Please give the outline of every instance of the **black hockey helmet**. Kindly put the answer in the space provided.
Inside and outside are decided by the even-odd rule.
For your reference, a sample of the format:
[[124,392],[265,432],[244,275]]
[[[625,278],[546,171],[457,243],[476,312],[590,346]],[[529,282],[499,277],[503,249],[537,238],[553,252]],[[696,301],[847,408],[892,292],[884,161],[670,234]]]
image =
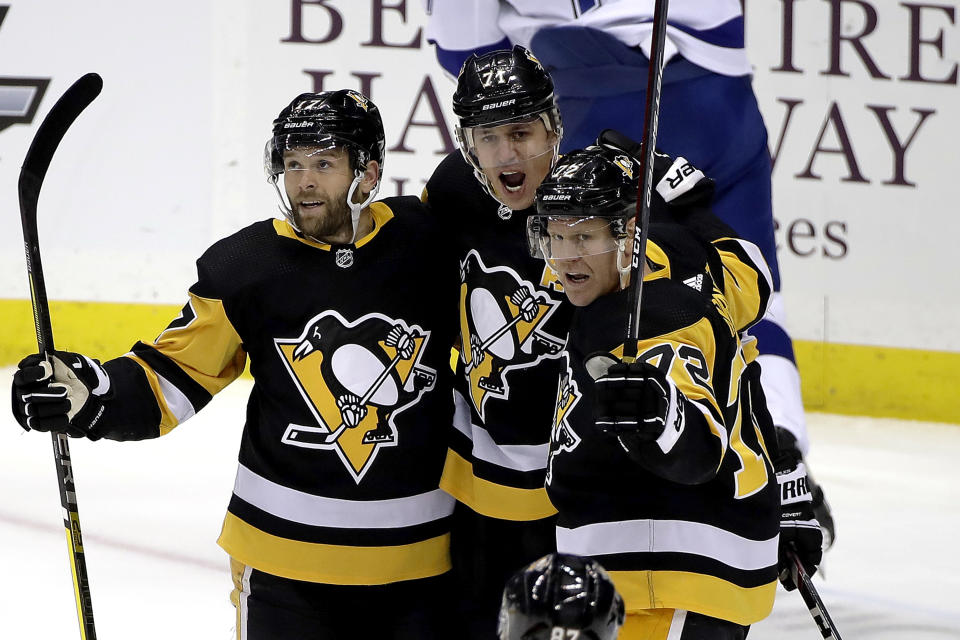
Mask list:
[[[498,50],[481,55],[472,54],[465,62],[458,76],[457,87],[453,97],[453,109],[461,127],[473,127],[531,117],[546,111],[556,111],[553,81],[537,58],[528,49],[516,44],[512,50]],[[556,117],[559,125],[558,111]]]
[[[505,198],[498,194],[490,178],[484,171],[495,167],[512,165],[549,154],[551,167],[557,160],[562,132],[562,122],[556,102],[552,79],[534,55],[524,47],[517,45],[510,50],[497,50],[481,55],[471,54],[461,69],[453,99],[453,110],[458,119],[456,134],[461,153],[474,170],[477,179],[491,196],[509,206]],[[534,122],[542,122],[547,136],[530,136],[528,131],[515,132]],[[513,146],[512,152],[503,153],[500,145],[505,142]]]
[[563,156],[537,190],[536,199],[537,214],[527,217],[528,244],[532,256],[548,259],[573,256],[556,256],[550,243],[548,225],[562,223],[574,231],[583,221],[598,218],[604,218],[611,233],[598,239],[592,248],[583,246],[581,256],[623,249],[621,240],[625,239],[627,222],[635,214],[639,182],[639,163],[630,155],[620,150],[607,147],[591,146],[585,149],[573,151]]
[[303,93],[296,97],[288,106],[283,109],[273,123],[273,134],[265,149],[265,168],[270,179],[275,180],[277,175],[283,172],[283,150],[299,146],[308,146],[326,148],[343,147],[349,150],[355,171],[362,171],[370,160],[376,161],[382,168],[385,146],[385,136],[378,108],[364,95],[351,89],[316,93]]
[[507,583],[503,593],[498,634],[499,640],[548,640],[559,637],[578,637],[587,640],[614,640],[625,620],[624,604],[608,574],[595,560],[569,554],[555,553],[540,558],[512,576]]

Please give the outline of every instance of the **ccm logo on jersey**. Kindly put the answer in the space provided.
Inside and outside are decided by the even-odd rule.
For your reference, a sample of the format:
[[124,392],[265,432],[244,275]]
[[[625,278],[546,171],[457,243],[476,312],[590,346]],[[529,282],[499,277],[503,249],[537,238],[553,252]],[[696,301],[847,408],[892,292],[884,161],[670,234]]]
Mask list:
[[491,103],[483,106],[481,110],[489,110],[512,105],[516,103],[516,99],[507,100],[495,103]]

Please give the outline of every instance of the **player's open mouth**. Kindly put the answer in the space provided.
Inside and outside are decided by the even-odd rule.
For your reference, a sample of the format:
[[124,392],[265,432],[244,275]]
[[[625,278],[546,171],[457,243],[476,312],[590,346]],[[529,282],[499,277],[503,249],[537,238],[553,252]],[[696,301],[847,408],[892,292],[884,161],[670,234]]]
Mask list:
[[514,171],[504,171],[499,176],[500,180],[507,192],[512,193],[519,192],[523,187],[525,179],[525,173]]
[[304,210],[313,210],[320,207],[323,203],[320,201],[304,201],[300,203],[300,208]]
[[588,275],[580,273],[564,273],[564,279],[568,281],[572,284],[581,284],[585,282],[589,279]]

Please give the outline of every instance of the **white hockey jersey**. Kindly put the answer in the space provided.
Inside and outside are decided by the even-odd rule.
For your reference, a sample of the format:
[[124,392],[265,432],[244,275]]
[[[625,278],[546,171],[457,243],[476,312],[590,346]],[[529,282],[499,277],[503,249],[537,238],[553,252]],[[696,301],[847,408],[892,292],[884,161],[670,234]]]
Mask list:
[[[555,0],[422,0],[429,16],[426,32],[427,39],[442,49],[456,51],[472,50],[498,44],[505,40],[529,48],[534,34],[541,28],[564,25],[588,27],[604,31],[631,47],[639,47],[649,58],[655,0],[573,0],[562,2]],[[743,13],[739,0],[672,0],[669,4],[665,61],[678,54],[700,66],[723,75],[736,76],[751,74],[751,68],[745,53]],[[447,70],[454,74],[459,70]]]

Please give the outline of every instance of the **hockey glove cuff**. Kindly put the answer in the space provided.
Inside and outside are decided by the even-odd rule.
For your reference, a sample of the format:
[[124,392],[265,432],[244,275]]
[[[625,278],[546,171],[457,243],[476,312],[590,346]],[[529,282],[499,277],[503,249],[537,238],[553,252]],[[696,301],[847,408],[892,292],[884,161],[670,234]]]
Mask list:
[[46,361],[40,353],[29,356],[20,362],[14,376],[12,388],[12,406],[14,415],[20,425],[26,430],[46,431],[66,434],[72,437],[87,437],[94,441],[100,437],[93,431],[104,410],[104,403],[112,397],[110,378],[99,362],[77,353],[58,351],[52,351]]
[[809,575],[814,575],[822,557],[822,534],[820,526],[814,514],[812,499],[804,463],[794,456],[788,454],[781,457],[776,464],[776,474],[781,496],[781,514],[778,559],[779,579],[788,592],[796,588],[791,572],[792,562],[788,554],[793,551]]
[[[831,508],[825,497],[822,487],[817,483],[809,469],[807,469],[807,483],[811,494],[813,511],[821,527],[823,538],[823,550],[827,551],[832,545],[835,540],[835,526]],[[792,432],[783,427],[777,426],[776,431],[780,449],[784,453],[794,456],[798,460],[804,461],[800,451],[797,439]]]

